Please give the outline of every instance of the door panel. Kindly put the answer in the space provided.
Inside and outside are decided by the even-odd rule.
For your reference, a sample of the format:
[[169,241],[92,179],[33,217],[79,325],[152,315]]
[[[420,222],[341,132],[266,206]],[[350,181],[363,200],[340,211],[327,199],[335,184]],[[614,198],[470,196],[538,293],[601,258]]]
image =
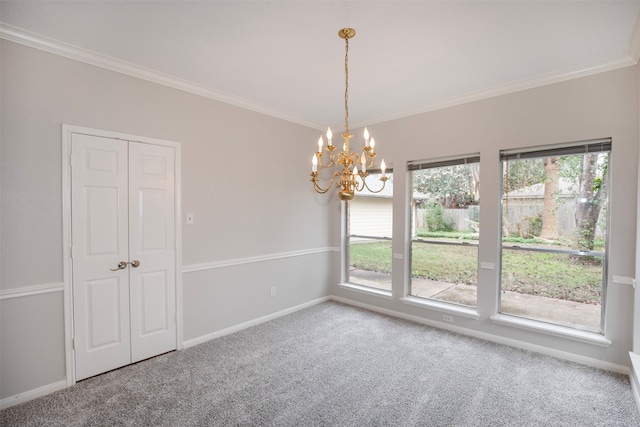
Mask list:
[[150,334],[166,330],[169,326],[168,312],[167,308],[168,298],[167,280],[165,271],[151,272],[140,275],[140,306],[138,309],[141,324],[141,328],[140,332],[142,336],[146,336]]
[[126,209],[120,208],[127,205],[128,168],[127,142],[73,133],[71,142],[72,190],[72,260],[73,306],[75,337],[76,379],[79,380],[130,363],[129,292],[128,275],[126,270],[109,271],[121,261],[128,259],[128,218]]
[[156,252],[163,252],[167,250],[167,216],[164,210],[167,206],[167,191],[164,189],[140,189],[139,194],[141,211],[140,214],[140,250],[145,253]]
[[85,187],[87,207],[87,226],[86,233],[87,243],[87,256],[117,255],[121,249],[119,239],[120,235],[121,219],[118,210],[118,202],[119,194],[121,190],[116,187],[89,187]]
[[102,279],[88,281],[85,286],[86,291],[84,304],[87,312],[86,320],[87,342],[87,352],[97,351],[107,346],[118,345],[122,343],[122,329],[128,327],[128,325],[123,325],[120,310],[122,303],[122,297],[128,296],[121,291],[123,287],[118,277],[111,277]]
[[129,246],[131,259],[140,261],[140,267],[130,269],[130,302],[135,313],[131,325],[132,361],[136,362],[158,354],[176,349],[175,272],[175,153],[173,148],[140,143],[130,145],[129,181],[130,241]]

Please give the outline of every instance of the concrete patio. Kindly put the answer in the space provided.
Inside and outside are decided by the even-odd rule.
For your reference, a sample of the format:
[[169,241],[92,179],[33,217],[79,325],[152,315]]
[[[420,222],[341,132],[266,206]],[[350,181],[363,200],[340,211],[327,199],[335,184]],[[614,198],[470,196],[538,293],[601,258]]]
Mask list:
[[[551,298],[505,291],[501,298],[501,313],[550,322],[561,325],[598,332],[600,328],[601,306]],[[412,279],[412,295],[472,307],[476,307],[476,286],[420,279]],[[391,275],[361,270],[350,270],[351,283],[382,289],[391,290]]]

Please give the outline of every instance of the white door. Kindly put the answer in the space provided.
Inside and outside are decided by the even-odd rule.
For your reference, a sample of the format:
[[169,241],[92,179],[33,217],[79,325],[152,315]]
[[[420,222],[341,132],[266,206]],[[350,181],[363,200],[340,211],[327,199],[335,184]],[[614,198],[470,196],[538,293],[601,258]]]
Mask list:
[[175,255],[175,199],[174,152],[173,148],[141,143],[129,143],[129,260],[137,260],[141,264],[136,268],[129,268],[130,278],[131,331],[131,347],[132,363],[176,348]]
[[74,133],[71,140],[72,192],[72,246],[74,341],[77,381],[176,348],[175,297],[175,240],[174,153],[173,148]]

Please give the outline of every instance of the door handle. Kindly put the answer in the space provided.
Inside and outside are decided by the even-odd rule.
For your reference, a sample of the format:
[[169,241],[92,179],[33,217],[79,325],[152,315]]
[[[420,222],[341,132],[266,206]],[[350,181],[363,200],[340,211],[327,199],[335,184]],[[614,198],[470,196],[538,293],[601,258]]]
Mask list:
[[122,262],[119,262],[117,268],[113,268],[109,270],[111,271],[117,271],[123,269],[125,269],[128,263],[124,261],[120,261]]
[[109,270],[111,271],[117,271],[126,268],[128,264],[131,264],[132,267],[136,268],[140,266],[140,262],[139,260],[135,260],[131,262],[127,262],[123,261],[119,262],[117,268],[113,268]]

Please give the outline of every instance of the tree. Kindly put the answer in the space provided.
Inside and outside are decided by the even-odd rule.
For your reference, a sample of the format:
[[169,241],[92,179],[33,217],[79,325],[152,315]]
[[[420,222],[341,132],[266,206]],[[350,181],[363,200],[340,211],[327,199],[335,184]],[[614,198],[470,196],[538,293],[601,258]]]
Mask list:
[[414,189],[421,193],[431,195],[432,199],[438,202],[445,208],[458,208],[465,207],[469,205],[475,205],[479,203],[479,163],[455,165],[441,167],[436,167],[422,170],[413,174],[414,184]]
[[505,174],[505,192],[507,193],[539,183],[544,182],[545,178],[542,159],[524,159],[522,160],[507,160]]
[[607,154],[589,153],[583,156],[582,166],[579,178],[579,189],[575,213],[575,221],[577,228],[575,243],[579,250],[588,251],[593,251],[595,235],[598,220],[602,206],[606,196]]
[[557,195],[559,190],[560,168],[560,164],[557,157],[549,157],[544,159],[544,169],[545,175],[543,211],[542,216],[542,228],[539,238],[549,240],[557,240],[558,236]]

